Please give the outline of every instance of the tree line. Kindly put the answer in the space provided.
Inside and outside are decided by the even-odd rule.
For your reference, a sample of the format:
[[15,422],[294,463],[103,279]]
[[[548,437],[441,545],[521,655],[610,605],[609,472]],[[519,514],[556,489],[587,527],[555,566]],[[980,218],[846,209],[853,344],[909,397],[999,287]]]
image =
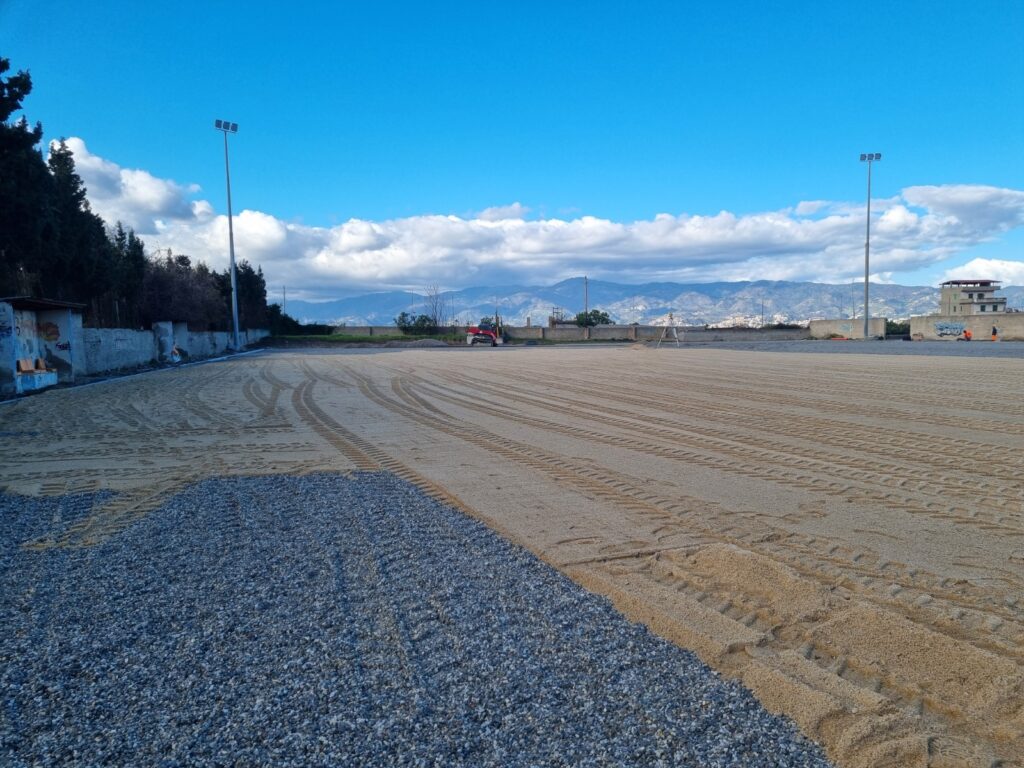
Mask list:
[[[86,325],[97,327],[145,327],[158,320],[186,321],[192,330],[229,330],[231,323],[229,271],[217,272],[185,255],[165,251],[147,255],[141,238],[119,222],[111,229],[90,209],[85,184],[76,172],[73,155],[63,139],[51,147],[47,157],[40,145],[44,131],[38,121],[31,127],[26,117],[13,118],[32,89],[31,75],[24,70],[10,75],[10,61],[0,56],[0,296],[26,296],[84,303],[83,318]],[[241,328],[268,327],[269,320],[263,271],[241,259],[236,266],[239,318]],[[278,311],[273,319],[282,320]]]

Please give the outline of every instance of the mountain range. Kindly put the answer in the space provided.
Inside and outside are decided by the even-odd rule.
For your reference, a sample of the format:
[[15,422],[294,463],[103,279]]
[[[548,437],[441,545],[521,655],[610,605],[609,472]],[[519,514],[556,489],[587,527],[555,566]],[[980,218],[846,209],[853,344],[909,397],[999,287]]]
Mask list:
[[[586,307],[605,311],[617,323],[665,324],[670,313],[679,325],[750,325],[785,322],[802,323],[811,319],[850,317],[852,311],[863,317],[863,283],[841,284],[778,281],[728,282],[689,284],[664,282],[636,285],[592,280],[586,281]],[[476,287],[440,293],[435,296],[403,291],[375,293],[322,302],[288,300],[285,311],[300,321],[342,326],[391,325],[401,312],[430,314],[427,308],[435,303],[443,307],[444,321],[464,324],[498,312],[506,323],[544,325],[551,314],[571,318],[584,309],[585,278],[573,278],[548,286],[504,286]],[[939,288],[935,287],[871,283],[871,314],[897,320],[938,311]],[[998,293],[1008,298],[1007,308],[1024,308],[1024,286],[1007,286]]]

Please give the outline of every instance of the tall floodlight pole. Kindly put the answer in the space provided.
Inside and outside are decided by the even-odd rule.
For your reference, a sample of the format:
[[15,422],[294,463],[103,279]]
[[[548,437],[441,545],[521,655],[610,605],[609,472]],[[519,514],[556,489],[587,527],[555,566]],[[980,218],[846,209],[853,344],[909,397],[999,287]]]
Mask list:
[[867,201],[865,258],[864,301],[864,339],[869,339],[869,326],[870,318],[869,303],[870,233],[871,198],[871,169],[874,161],[880,161],[883,156],[879,153],[860,154],[860,161],[868,163]]
[[228,148],[228,133],[237,133],[238,124],[224,120],[216,119],[215,128],[224,134],[224,145],[227,193],[228,218],[229,230],[229,243],[231,298],[233,329],[233,344],[235,351],[240,350],[237,292],[237,281],[233,235],[233,225]]

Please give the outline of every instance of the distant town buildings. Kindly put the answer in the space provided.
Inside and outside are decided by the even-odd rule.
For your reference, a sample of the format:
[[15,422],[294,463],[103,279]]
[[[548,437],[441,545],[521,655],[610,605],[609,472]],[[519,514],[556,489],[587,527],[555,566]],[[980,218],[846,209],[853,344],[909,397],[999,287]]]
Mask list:
[[1000,281],[990,280],[951,280],[941,283],[940,306],[939,315],[968,315],[1002,313],[1006,311],[1006,298],[993,295],[1000,288]]

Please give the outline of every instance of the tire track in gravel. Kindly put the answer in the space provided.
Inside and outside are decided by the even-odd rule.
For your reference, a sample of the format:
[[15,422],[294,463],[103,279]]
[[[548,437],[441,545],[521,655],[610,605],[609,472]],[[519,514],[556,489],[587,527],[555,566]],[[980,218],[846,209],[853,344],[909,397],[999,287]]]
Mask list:
[[42,538],[22,544],[25,549],[39,552],[54,548],[72,548],[91,547],[121,532],[146,515],[160,507],[183,487],[199,479],[199,474],[181,474],[180,476],[120,494],[111,500],[101,504],[93,509],[88,516],[76,521],[64,529],[51,530]]
[[[719,628],[708,636],[694,633],[648,605],[638,614],[664,633],[704,652],[720,667],[741,675],[748,684],[765,686],[769,681],[760,678],[766,665],[772,671],[770,686],[807,686],[809,680],[816,680],[819,695],[831,695],[835,701],[823,709],[831,715],[804,726],[819,736],[831,728],[847,733],[871,731],[858,741],[855,753],[880,755],[893,749],[915,754],[938,750],[950,755],[959,752],[979,758],[988,748],[945,735],[950,717],[963,730],[964,710],[944,705],[915,682],[897,679],[888,682],[872,671],[868,658],[840,653],[812,635],[815,625],[787,628],[764,603],[735,601],[736,594],[709,609],[704,603],[709,597],[699,590],[684,611],[696,625],[715,624],[717,612]],[[571,462],[497,436],[452,417],[407,391],[399,377],[391,385],[403,403],[384,396],[366,376],[347,370],[364,394],[377,404],[411,420],[470,442],[479,448],[554,475],[561,483],[569,483],[585,494],[606,501],[617,501],[620,508],[665,522],[681,512],[679,500],[662,499],[629,483],[635,479]],[[622,558],[598,558],[594,563],[561,566],[583,583],[611,595],[621,607],[631,605],[632,595],[619,589],[609,562],[673,555],[673,547],[662,551],[622,553]],[[781,560],[800,580],[810,578],[826,583],[835,578],[836,568],[790,555]],[[732,525],[707,526],[709,505],[703,503],[699,515],[690,510],[692,517],[704,520],[703,536],[734,546],[749,546],[750,533],[729,537]],[[857,599],[872,598],[873,611],[885,610],[876,596],[867,593],[858,580],[847,577],[848,583],[841,584]],[[741,636],[760,621],[776,635],[770,640],[756,633],[740,643],[722,638]],[[656,574],[654,563],[644,563],[633,572],[650,581],[666,580],[666,571]],[[959,650],[965,662],[977,662],[976,653],[964,647]],[[781,556],[778,550],[757,554],[774,562]],[[673,588],[676,609],[686,591]],[[329,375],[312,372],[314,376],[337,382]],[[785,602],[785,595],[778,594],[774,602]],[[934,630],[920,628],[927,635],[935,635]],[[883,711],[889,712],[881,721],[877,716]],[[874,712],[866,722],[865,710]],[[670,583],[679,580],[669,572]],[[908,704],[912,712],[901,711]],[[928,735],[937,730],[941,736]]]

